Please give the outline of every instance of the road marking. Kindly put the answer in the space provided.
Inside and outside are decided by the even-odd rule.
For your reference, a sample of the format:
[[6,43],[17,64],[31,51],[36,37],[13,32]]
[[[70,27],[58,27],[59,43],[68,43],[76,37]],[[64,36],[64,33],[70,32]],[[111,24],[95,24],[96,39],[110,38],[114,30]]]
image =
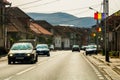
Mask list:
[[16,74],[16,75],[20,75],[31,70],[35,68],[37,66],[32,66],[34,67],[31,67],[27,69]]
[[12,77],[9,77],[3,80],[9,80],[14,76],[10,76]]

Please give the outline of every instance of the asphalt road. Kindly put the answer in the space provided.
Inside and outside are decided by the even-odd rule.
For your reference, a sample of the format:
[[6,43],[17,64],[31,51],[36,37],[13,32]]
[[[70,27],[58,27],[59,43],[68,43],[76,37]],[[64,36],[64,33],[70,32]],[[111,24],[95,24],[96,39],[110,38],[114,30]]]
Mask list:
[[105,80],[105,79],[97,69],[89,62],[83,54],[79,52],[65,51],[55,51],[50,53],[51,55],[50,57],[44,56],[39,56],[39,59],[37,63],[35,64],[24,64],[18,63],[9,65],[8,66],[7,61],[0,62],[0,80]]

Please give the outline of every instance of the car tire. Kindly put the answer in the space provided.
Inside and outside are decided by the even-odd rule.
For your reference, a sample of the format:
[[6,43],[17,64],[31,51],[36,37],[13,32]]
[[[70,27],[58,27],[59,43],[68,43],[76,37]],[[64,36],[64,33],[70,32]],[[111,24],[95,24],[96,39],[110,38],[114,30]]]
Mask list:
[[8,59],[8,64],[11,64],[11,60]]
[[35,62],[38,62],[38,56],[36,56],[36,58]]
[[32,59],[31,64],[34,64],[35,62],[35,60],[33,60]]
[[15,61],[13,61],[13,64],[15,64]]
[[50,53],[48,53],[47,55],[49,58],[50,54]]

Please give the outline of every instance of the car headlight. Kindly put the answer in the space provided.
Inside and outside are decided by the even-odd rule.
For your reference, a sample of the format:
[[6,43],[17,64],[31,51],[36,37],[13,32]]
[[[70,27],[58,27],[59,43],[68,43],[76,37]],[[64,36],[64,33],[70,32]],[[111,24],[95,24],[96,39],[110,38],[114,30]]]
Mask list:
[[27,54],[27,56],[30,56],[30,54]]
[[10,57],[14,56],[12,55],[14,54],[9,54]]

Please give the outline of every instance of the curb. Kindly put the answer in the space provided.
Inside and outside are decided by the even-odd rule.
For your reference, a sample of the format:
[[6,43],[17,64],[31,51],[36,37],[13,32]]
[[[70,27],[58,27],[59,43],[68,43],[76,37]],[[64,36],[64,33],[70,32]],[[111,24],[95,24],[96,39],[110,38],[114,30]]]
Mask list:
[[7,60],[7,56],[3,57],[4,56],[0,56],[0,62],[5,61]]
[[[112,69],[107,69],[108,68],[102,70],[112,79],[110,80],[116,80],[120,79],[120,66],[114,66],[114,68],[111,68],[111,66],[112,65],[108,62],[106,62],[94,56],[93,57],[93,58],[99,61],[109,67]],[[111,75],[110,73],[112,72],[113,75]],[[113,76],[115,75],[116,73],[116,76]],[[97,65],[96,62],[95,64]],[[94,64],[94,63],[93,62],[93,64]]]
[[115,66],[115,67],[116,68],[112,69],[120,75],[120,66]]
[[108,63],[110,62],[106,62],[102,60],[97,58],[98,57],[93,56],[93,58],[94,58],[105,64],[109,66],[112,66]]

